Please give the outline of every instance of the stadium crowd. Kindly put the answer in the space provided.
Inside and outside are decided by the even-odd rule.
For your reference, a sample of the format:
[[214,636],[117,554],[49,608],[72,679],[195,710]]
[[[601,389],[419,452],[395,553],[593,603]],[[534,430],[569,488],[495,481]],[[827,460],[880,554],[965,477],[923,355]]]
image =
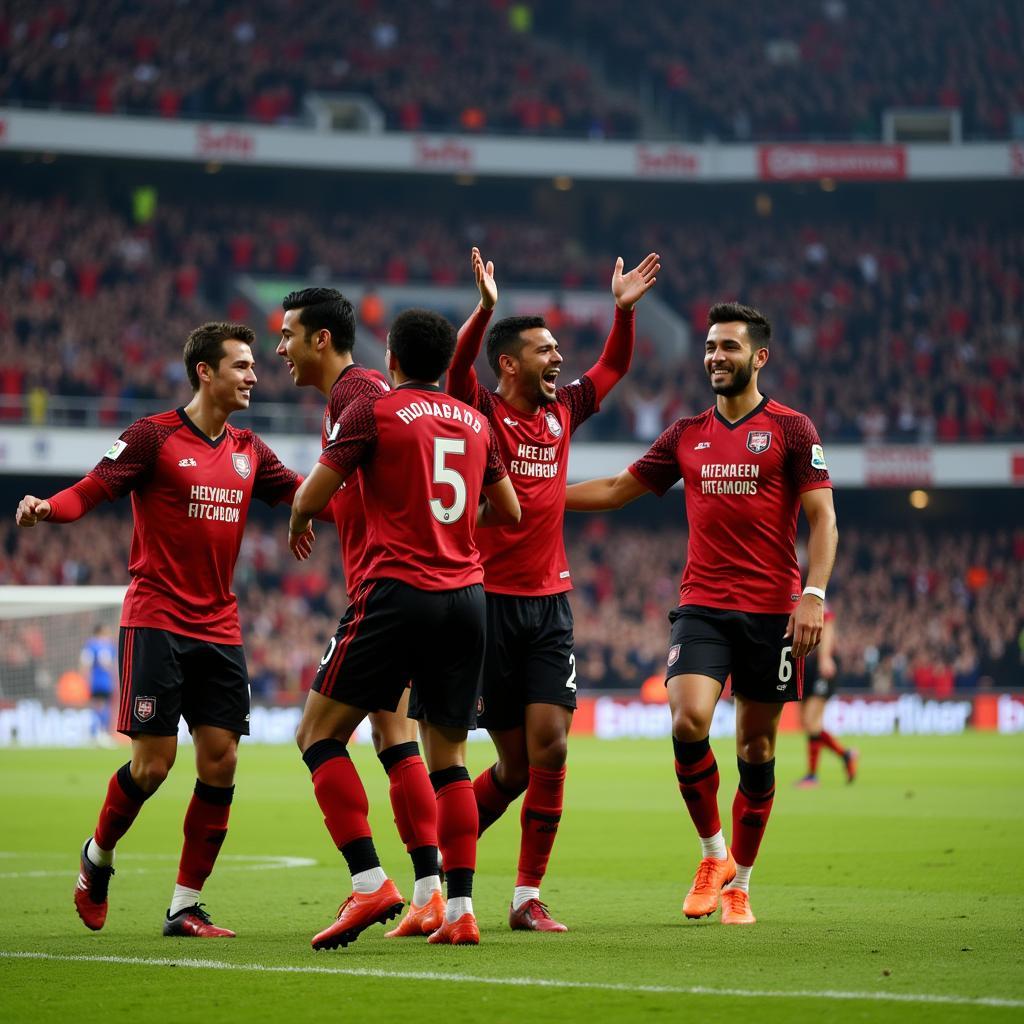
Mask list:
[[972,138],[1007,138],[1024,108],[1024,36],[1020,6],[1009,0],[967,4],[946,0],[909,0],[896,6],[880,0],[804,0],[753,5],[709,0],[647,5],[641,17],[624,17],[621,6],[605,0],[544,4],[499,0],[478,4],[368,0],[346,6],[343,19],[331,8],[268,0],[237,7],[212,0],[65,4],[62,0],[13,0],[0,15],[0,104],[48,106],[117,113],[293,122],[302,116],[306,93],[360,93],[375,100],[391,129],[635,137],[653,125],[687,139],[879,138],[882,112],[893,107],[959,108],[963,113],[965,134]]
[[[829,594],[837,619],[837,651],[842,685],[880,692],[911,692],[934,697],[989,686],[1024,687],[1024,530],[978,531],[872,530],[846,524]],[[567,549],[575,586],[573,594],[578,675],[582,689],[637,690],[647,678],[663,673],[668,610],[676,604],[685,548],[686,529],[617,522],[614,516],[568,516]],[[263,701],[294,703],[309,685],[322,649],[346,603],[333,530],[322,529],[311,561],[297,564],[286,547],[284,517],[262,517],[248,526],[234,577],[254,693]],[[98,510],[61,533],[61,544],[40,544],[38,531],[18,531],[9,520],[0,532],[0,585],[114,584],[127,582],[128,509],[126,505]],[[42,641],[35,631],[31,648]]]
[[[466,215],[454,226],[445,218],[384,211],[371,217],[244,203],[160,203],[151,219],[142,222],[103,204],[0,196],[0,416],[17,420],[22,396],[33,396],[28,409],[44,410],[48,395],[176,401],[185,387],[181,341],[198,321],[223,316],[264,325],[265,318],[233,289],[236,273],[375,283],[468,284],[467,252],[476,243],[498,264],[501,286],[538,284],[605,289],[616,252],[604,234],[591,240],[568,237],[540,219]],[[730,220],[638,222],[615,244],[626,252],[663,254],[658,294],[688,321],[694,339],[703,338],[707,308],[720,297],[738,294],[767,313],[775,325],[774,358],[764,376],[767,393],[810,414],[825,441],[944,441],[1024,438],[1024,328],[1020,316],[1024,238],[1014,227],[983,220],[935,225],[923,219],[756,220],[737,214]],[[580,437],[652,439],[673,419],[706,408],[710,398],[696,349],[674,361],[660,357],[642,333],[632,371]],[[573,371],[583,371],[599,353],[609,321],[571,322],[557,304],[545,312]],[[258,400],[316,404],[315,396],[296,391],[266,345],[261,354]],[[378,332],[394,312],[377,304],[359,311]],[[469,310],[445,310],[459,324]],[[118,422],[112,407],[104,422]]]

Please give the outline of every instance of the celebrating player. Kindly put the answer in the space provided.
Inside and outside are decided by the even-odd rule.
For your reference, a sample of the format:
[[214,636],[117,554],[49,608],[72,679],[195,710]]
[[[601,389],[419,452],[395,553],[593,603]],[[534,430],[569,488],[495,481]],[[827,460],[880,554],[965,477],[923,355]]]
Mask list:
[[[760,394],[756,380],[769,355],[770,324],[761,313],[737,303],[721,303],[710,309],[704,363],[717,402],[702,414],[678,420],[657,439],[645,455],[618,476],[571,485],[566,492],[567,508],[584,511],[619,508],[650,490],[661,496],[682,478],[690,536],[678,607],[669,615],[672,625],[666,672],[677,780],[700,840],[703,856],[682,910],[688,919],[711,915],[721,899],[723,924],[753,924],[748,894],[750,873],[772,808],[777,729],[784,702],[801,699],[805,656],[818,644],[822,632],[825,589],[834,563],[837,535],[830,480],[818,435],[808,418]],[[717,803],[720,773],[708,739],[715,706],[730,674],[735,698],[739,786],[732,806],[732,850],[726,848]],[[801,505],[810,526],[807,581],[802,589],[795,549],[797,517]]]
[[820,644],[808,659],[807,666],[808,675],[812,681],[801,702],[801,722],[808,740],[808,773],[796,782],[800,788],[815,788],[818,784],[817,768],[822,747],[826,747],[836,753],[843,762],[848,784],[855,780],[859,753],[853,748],[846,748],[829,732],[824,728],[824,713],[827,702],[835,693],[837,666],[834,655],[835,649],[835,614],[826,607]]
[[[315,386],[329,401],[323,417],[321,444],[323,449],[337,439],[341,414],[358,397],[381,395],[391,389],[382,373],[354,363],[355,322],[353,306],[340,291],[327,288],[310,288],[288,294],[283,301],[284,316],[277,353],[285,360],[296,386]],[[428,934],[441,926],[444,910],[438,867],[436,808],[429,777],[416,740],[416,723],[407,717],[409,693],[407,689],[395,713],[384,709],[370,713],[374,748],[390,779],[390,797],[398,831],[413,862],[415,881],[409,912],[397,928],[387,933],[388,937]],[[355,473],[338,489],[331,503],[341,546],[343,570],[350,602],[354,600],[367,566],[366,527],[359,472]],[[309,720],[320,705],[307,704],[300,730],[316,730],[316,724]]]
[[487,337],[487,358],[499,382],[495,393],[480,386],[473,365],[498,294],[492,267],[474,247],[471,262],[482,301],[463,328],[448,379],[448,391],[481,411],[489,421],[523,507],[521,524],[487,531],[479,536],[487,604],[487,651],[479,722],[489,730],[498,754],[498,761],[474,780],[481,832],[500,817],[524,790],[518,872],[508,920],[513,929],[564,933],[566,926],[552,919],[539,894],[562,813],[568,735],[577,697],[572,615],[567,594],[572,587],[563,538],[564,499],[570,436],[597,408],[630,367],[634,338],[634,306],[654,284],[660,265],[654,252],[626,275],[621,257],[613,270],[614,321],[599,361],[578,380],[560,389],[556,386],[563,358],[542,317],[510,317],[494,323]]
[[[420,721],[427,763],[436,797],[437,833],[447,875],[448,899],[443,923],[428,937],[432,944],[478,944],[480,935],[471,904],[478,824],[476,804],[465,760],[466,731],[473,726],[484,644],[485,616],[480,558],[474,538],[476,525],[519,520],[520,508],[487,422],[473,409],[444,395],[437,385],[455,349],[455,331],[443,317],[425,310],[407,310],[396,319],[389,334],[388,366],[396,387],[391,393],[357,399],[341,414],[336,435],[294,499],[288,542],[299,558],[309,553],[309,517],[326,506],[338,488],[360,468],[366,526],[365,565],[359,589],[321,660],[297,736],[325,822],[352,875],[353,893],[342,903],[335,921],[311,940],[315,950],[346,946],[370,925],[396,917],[404,902],[379,863],[367,818],[367,797],[345,745],[367,713],[396,710],[411,679],[410,715]],[[412,814],[427,816],[427,808],[415,808]]]
[[252,330],[243,324],[206,323],[189,334],[183,357],[194,395],[187,406],[139,420],[126,429],[94,469],[78,483],[46,500],[27,494],[18,505],[16,520],[21,527],[75,521],[101,502],[131,494],[134,523],[129,566],[132,579],[123,604],[119,644],[121,691],[116,729],[131,737],[131,759],[111,777],[95,831],[83,846],[74,898],[79,915],[88,928],[99,931],[106,920],[115,846],[166,777],[175,760],[179,719],[183,715],[194,739],[197,781],[184,821],[184,842],[174,894],[162,928],[164,936],[233,937],[234,932],[214,925],[198,899],[227,833],[240,734],[249,732],[249,685],[232,578],[252,497],[272,505],[291,499],[300,481],[253,432],[228,426],[230,413],[248,408],[255,381]]

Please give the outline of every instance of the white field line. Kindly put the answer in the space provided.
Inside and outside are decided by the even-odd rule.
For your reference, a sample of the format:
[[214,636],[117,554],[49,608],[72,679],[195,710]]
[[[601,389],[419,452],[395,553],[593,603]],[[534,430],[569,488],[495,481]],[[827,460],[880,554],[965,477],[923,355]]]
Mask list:
[[[225,854],[218,858],[219,871],[247,871],[302,868],[314,866],[318,863],[315,859],[300,857],[264,855],[235,855]],[[57,870],[33,870],[0,872],[0,879],[15,879],[67,877],[75,873],[77,865]],[[137,860],[178,861],[178,854],[147,854],[141,853],[128,855],[125,860],[132,863]],[[41,857],[59,856],[63,861],[68,859],[66,854],[35,854],[31,853],[17,854],[0,851],[0,858],[10,859],[17,858],[32,862]],[[123,866],[118,862],[116,872],[120,875],[152,873],[158,868]]]
[[830,990],[764,990],[713,988],[701,986],[672,986],[593,982],[521,977],[500,978],[441,972],[395,971],[357,967],[265,965],[182,958],[137,958],[113,956],[67,955],[0,950],[0,959],[85,963],[101,963],[148,967],[171,967],[241,972],[328,975],[479,985],[656,994],[764,999],[769,998],[838,1001],[858,1001],[940,1005],[957,1005],[1002,1008],[1024,1008],[1024,1000],[995,997],[974,997],[925,993],[853,992]]

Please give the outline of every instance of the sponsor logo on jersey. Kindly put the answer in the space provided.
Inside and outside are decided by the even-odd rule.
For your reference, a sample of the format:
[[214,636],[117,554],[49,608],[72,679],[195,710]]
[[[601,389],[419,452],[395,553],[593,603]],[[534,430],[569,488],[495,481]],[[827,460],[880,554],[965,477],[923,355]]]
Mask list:
[[748,450],[755,454],[760,454],[769,449],[772,439],[772,433],[769,431],[749,431],[747,437],[746,446]]
[[709,449],[711,446],[711,441],[702,441],[695,445],[693,450],[697,451]]
[[340,430],[340,423],[336,423],[332,426],[328,417],[326,424],[326,434],[328,443],[335,441]]
[[119,438],[107,451],[104,456],[106,458],[112,460],[116,460],[127,447],[127,443]]
[[503,422],[510,427],[518,426],[518,420],[513,420],[507,416],[503,418]]
[[549,412],[544,416],[549,430],[553,436],[558,437],[562,434],[562,427],[557,417],[553,413]]
[[182,468],[196,467],[197,463],[196,459],[190,457],[186,458],[179,459],[178,466]]
[[818,444],[813,444],[811,448],[811,462],[812,468],[819,470],[827,470],[827,466],[822,445]]
[[248,455],[243,453],[232,453],[232,464],[236,472],[243,479],[247,479],[251,473],[251,465]]
[[156,698],[145,696],[139,696],[135,698],[134,709],[134,717],[141,722],[146,722],[154,717],[156,709]]
[[787,684],[777,684],[776,689],[781,692],[786,690],[787,686]]
[[681,645],[677,644],[671,647],[668,653],[667,664],[670,667],[674,665],[678,660],[681,652]]

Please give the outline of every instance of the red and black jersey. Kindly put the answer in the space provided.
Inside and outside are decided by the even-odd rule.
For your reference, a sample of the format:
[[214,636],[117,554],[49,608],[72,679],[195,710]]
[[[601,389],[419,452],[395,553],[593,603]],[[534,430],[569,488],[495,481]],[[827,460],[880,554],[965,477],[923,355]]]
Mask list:
[[90,474],[112,500],[131,492],[134,525],[129,562],[131,581],[123,606],[121,626],[151,627],[218,643],[236,645],[242,642],[235,595],[231,592],[232,578],[252,497],[273,505],[293,495],[299,476],[284,466],[270,448],[251,431],[229,426],[213,441],[194,425],[182,408],[138,420],[128,427]]
[[486,416],[497,439],[499,450],[521,504],[522,516],[519,524],[487,528],[479,532],[478,541],[485,571],[486,592],[520,596],[541,596],[560,593],[573,589],[563,537],[564,509],[570,436],[599,407],[598,393],[590,377],[585,375],[579,380],[556,391],[556,400],[532,415],[520,412],[503,400],[499,395],[478,385],[466,401]]
[[677,420],[629,470],[645,486],[661,496],[678,480],[683,479],[689,534],[688,554],[680,589],[680,604],[759,613],[788,614],[801,597],[801,579],[795,548],[800,493],[831,484],[818,434],[809,418],[766,397],[748,416],[731,424],[713,407],[694,417]]
[[506,474],[497,446],[486,420],[476,410],[442,393],[436,386],[407,383],[380,397],[357,399],[342,414],[337,438],[324,449],[319,461],[347,479],[357,468],[362,470],[363,499],[367,528],[365,579],[395,578],[423,590],[450,590],[482,582],[483,573],[475,538],[475,518],[482,487],[500,481]]
[[[356,472],[344,482],[333,498],[331,507],[338,533],[342,556],[342,566],[349,597],[354,596],[367,568],[366,528],[361,489],[361,472]],[[391,390],[391,385],[380,371],[351,364],[342,371],[333,385],[323,419],[321,444],[323,450],[338,437],[342,413],[356,399],[362,397],[374,397]]]

